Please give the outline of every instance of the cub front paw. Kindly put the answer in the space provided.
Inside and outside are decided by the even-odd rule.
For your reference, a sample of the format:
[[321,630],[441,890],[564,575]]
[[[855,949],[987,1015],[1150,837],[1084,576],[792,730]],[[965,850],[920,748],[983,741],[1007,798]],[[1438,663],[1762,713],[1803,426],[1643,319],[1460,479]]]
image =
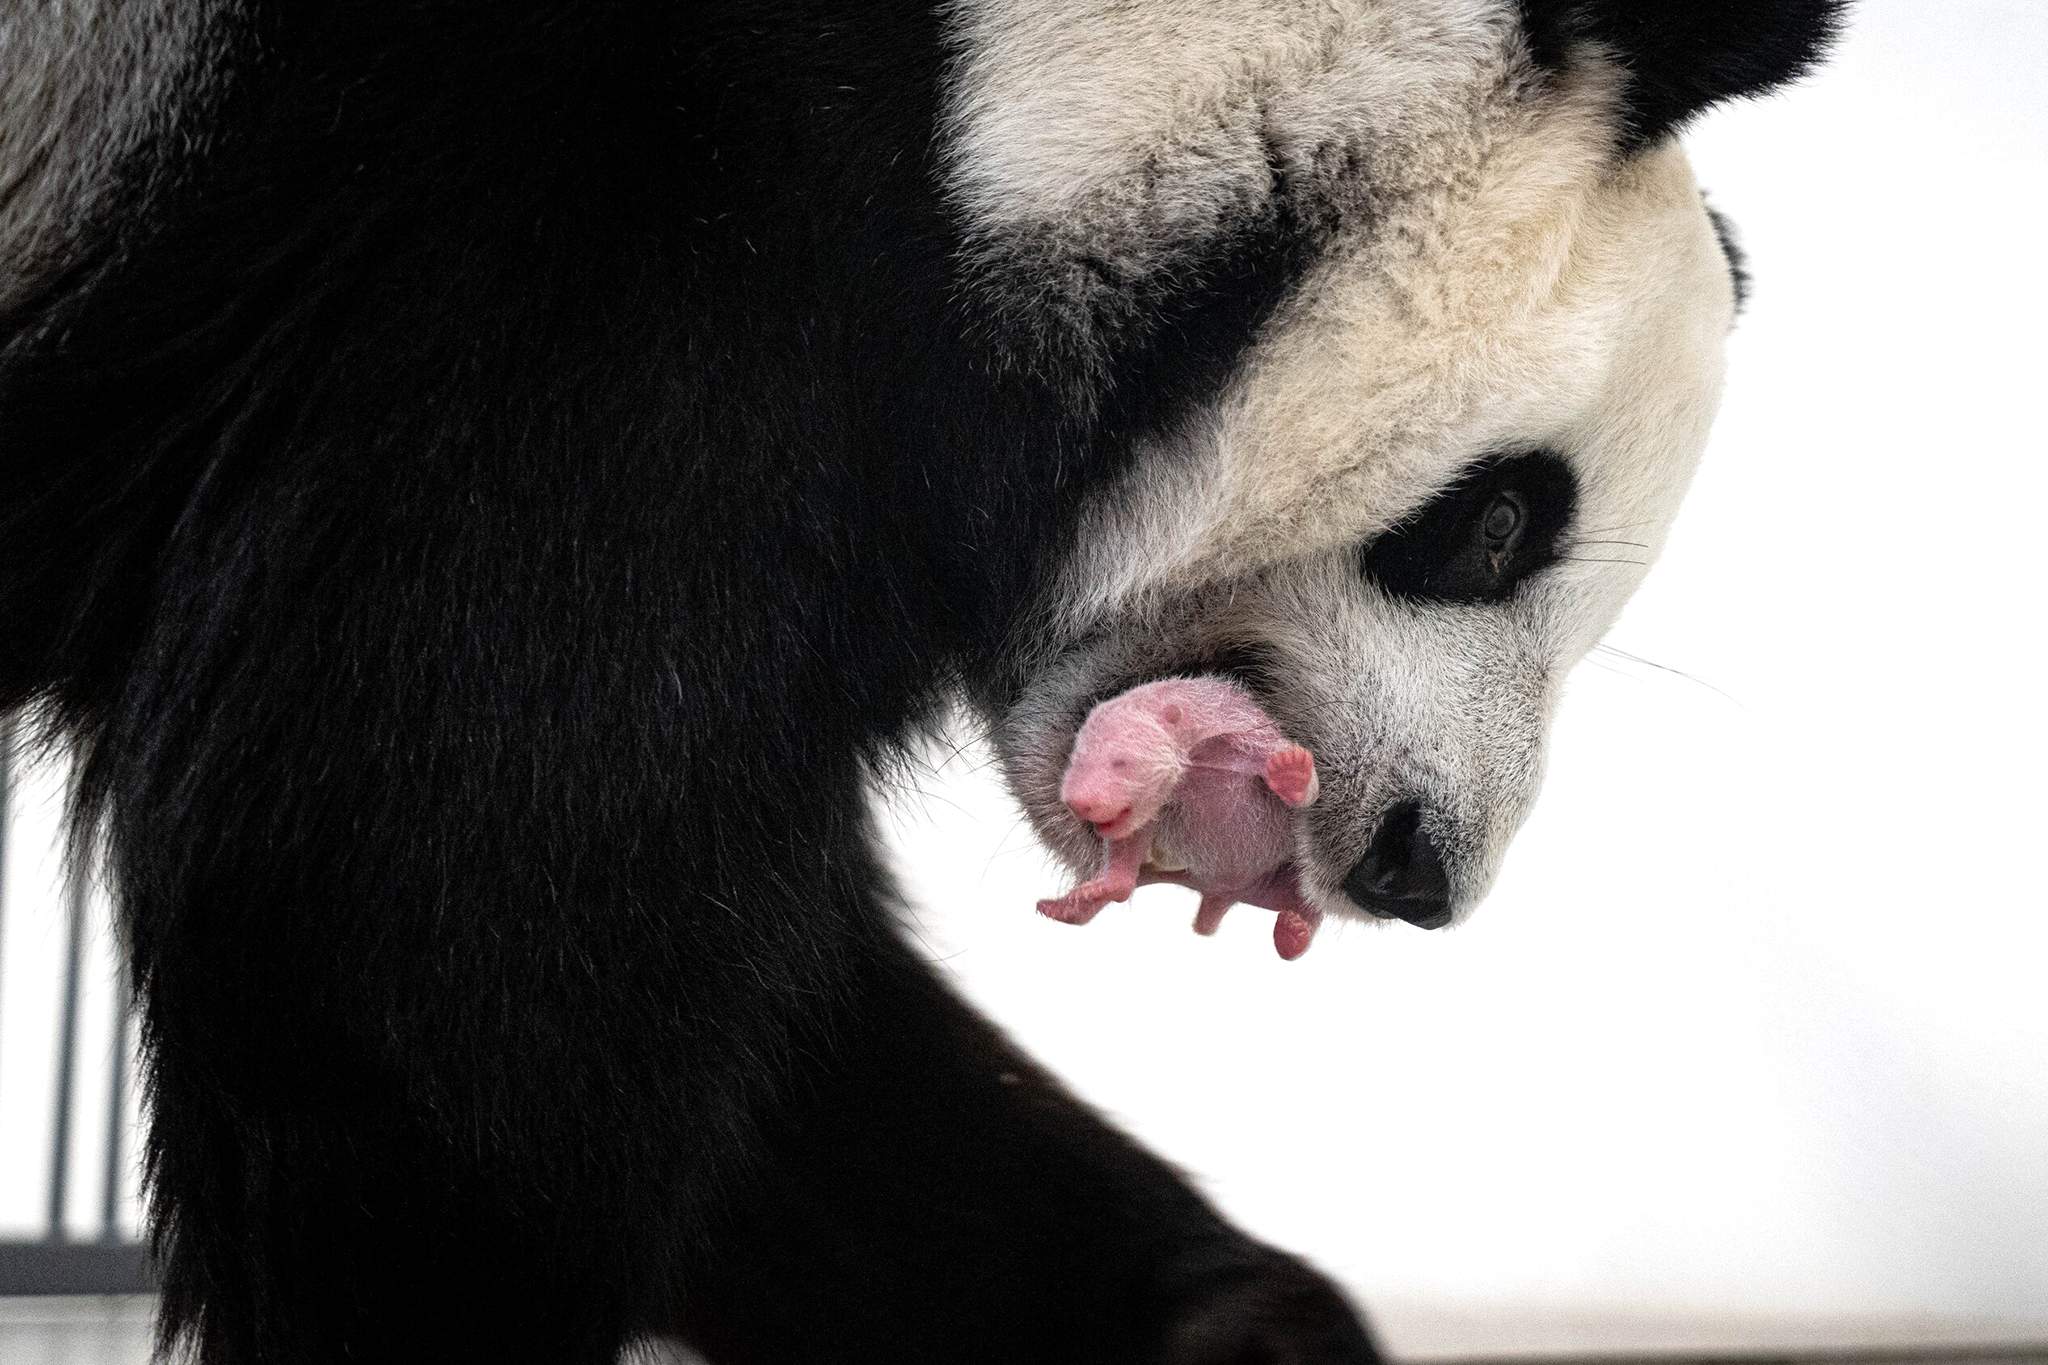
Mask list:
[[1264,777],[1267,785],[1284,804],[1297,808],[1313,803],[1319,791],[1319,780],[1313,755],[1308,749],[1298,746],[1292,746],[1274,752],[1267,760]]
[[1088,923],[1107,905],[1127,899],[1135,887],[1123,886],[1100,879],[1083,884],[1060,898],[1039,900],[1036,908],[1042,915],[1063,923],[1081,925]]

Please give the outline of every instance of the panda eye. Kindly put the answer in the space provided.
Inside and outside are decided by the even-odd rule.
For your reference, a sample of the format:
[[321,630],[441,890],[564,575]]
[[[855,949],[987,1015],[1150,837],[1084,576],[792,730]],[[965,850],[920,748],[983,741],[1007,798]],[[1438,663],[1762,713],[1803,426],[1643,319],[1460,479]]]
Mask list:
[[1513,492],[1504,491],[1495,495],[1487,508],[1481,523],[1482,534],[1491,545],[1506,548],[1516,538],[1525,520],[1525,506],[1521,498]]
[[1483,458],[1421,509],[1360,550],[1360,570],[1389,594],[1413,599],[1446,602],[1495,602],[1507,599],[1526,578],[1555,562],[1576,501],[1576,482],[1567,463],[1552,451],[1534,451]]

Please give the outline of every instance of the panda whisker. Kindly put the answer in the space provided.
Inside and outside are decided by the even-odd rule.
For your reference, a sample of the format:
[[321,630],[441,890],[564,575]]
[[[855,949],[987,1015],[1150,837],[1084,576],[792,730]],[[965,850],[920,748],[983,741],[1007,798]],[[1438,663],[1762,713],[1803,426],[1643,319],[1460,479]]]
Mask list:
[[1656,662],[1611,645],[1603,643],[1595,646],[1594,652],[1609,655],[1627,662],[1671,675],[1713,692],[1731,701],[1736,700],[1731,694],[1716,686],[1683,670]]

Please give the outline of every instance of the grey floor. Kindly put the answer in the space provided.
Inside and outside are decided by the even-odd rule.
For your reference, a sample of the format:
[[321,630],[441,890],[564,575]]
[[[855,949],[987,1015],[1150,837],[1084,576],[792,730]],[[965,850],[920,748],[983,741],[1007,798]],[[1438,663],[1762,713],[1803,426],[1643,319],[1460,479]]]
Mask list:
[[[1483,1331],[1446,1322],[1429,1348],[1410,1352],[1407,1358],[1435,1365],[1615,1365],[1619,1362],[1653,1361],[1671,1365],[1822,1365],[2048,1365],[2048,1342],[2035,1349],[2016,1344],[1996,1329],[1986,1329],[1980,1345],[1961,1340],[1948,1331],[1923,1350],[1900,1344],[1889,1348],[1831,1349],[1804,1341],[1790,1348],[1726,1347],[1726,1324],[1702,1324],[1694,1349],[1682,1345],[1682,1324],[1664,1324],[1655,1338],[1646,1337],[1641,1323],[1622,1323],[1614,1329],[1615,1344],[1559,1353],[1540,1344],[1558,1338],[1559,1323],[1530,1321],[1522,1331],[1505,1319],[1487,1322]],[[0,1299],[0,1365],[145,1365],[149,1358],[151,1299],[141,1297]],[[1475,1353],[1441,1349],[1445,1343],[1460,1336],[1469,1341],[1518,1339],[1536,1346],[1489,1348]],[[638,1365],[688,1365],[688,1357],[656,1351],[643,1355]],[[1599,1331],[1581,1322],[1572,1334],[1582,1344]],[[1657,1340],[1655,1349],[1623,1342]]]

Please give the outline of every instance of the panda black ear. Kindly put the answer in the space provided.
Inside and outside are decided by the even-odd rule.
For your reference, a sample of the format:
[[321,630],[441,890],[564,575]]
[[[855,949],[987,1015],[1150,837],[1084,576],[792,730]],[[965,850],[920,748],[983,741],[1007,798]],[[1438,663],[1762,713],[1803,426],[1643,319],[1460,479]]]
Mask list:
[[1556,70],[1576,43],[1597,43],[1625,67],[1630,77],[1624,101],[1623,145],[1632,149],[1659,138],[1709,106],[1724,100],[1763,93],[1801,76],[1819,60],[1838,31],[1847,0],[1518,0],[1530,49],[1538,64]]

